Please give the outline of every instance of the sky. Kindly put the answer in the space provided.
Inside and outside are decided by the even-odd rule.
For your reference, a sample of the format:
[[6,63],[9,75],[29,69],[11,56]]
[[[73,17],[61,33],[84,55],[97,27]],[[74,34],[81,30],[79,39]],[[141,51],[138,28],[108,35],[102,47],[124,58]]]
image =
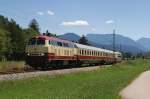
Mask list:
[[79,35],[92,33],[93,34],[108,34],[112,33],[113,29],[115,29],[117,34],[120,34],[131,38],[135,40],[136,40],[142,37],[150,38],[150,0],[0,0],[0,15],[3,15],[9,18],[13,18],[18,24],[24,28],[27,28],[30,21],[34,18],[36,19],[39,24],[41,33],[46,31],[47,29],[50,32],[58,34],[63,34],[68,32],[72,32],[77,34]]

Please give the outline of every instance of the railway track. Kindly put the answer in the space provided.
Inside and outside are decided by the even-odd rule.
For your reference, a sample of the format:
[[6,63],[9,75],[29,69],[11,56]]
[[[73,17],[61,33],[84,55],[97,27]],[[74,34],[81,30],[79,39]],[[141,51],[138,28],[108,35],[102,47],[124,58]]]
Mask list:
[[36,70],[30,71],[26,71],[20,72],[16,71],[18,72],[14,71],[8,72],[0,72],[0,81],[13,80],[21,79],[32,78],[40,76],[49,76],[56,75],[65,74],[78,72],[89,71],[97,70],[97,69],[101,67],[99,66],[93,66],[91,67],[85,67],[73,68],[61,69],[55,70],[41,71]]

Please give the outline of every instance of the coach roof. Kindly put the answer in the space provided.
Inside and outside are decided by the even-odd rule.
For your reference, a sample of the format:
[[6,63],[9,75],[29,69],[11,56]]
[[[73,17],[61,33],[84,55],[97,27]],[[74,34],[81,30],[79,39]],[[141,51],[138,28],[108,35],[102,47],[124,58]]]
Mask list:
[[100,48],[90,46],[86,45],[84,45],[76,43],[74,44],[78,47],[77,48],[85,49],[98,51],[110,53],[113,53],[113,51]]

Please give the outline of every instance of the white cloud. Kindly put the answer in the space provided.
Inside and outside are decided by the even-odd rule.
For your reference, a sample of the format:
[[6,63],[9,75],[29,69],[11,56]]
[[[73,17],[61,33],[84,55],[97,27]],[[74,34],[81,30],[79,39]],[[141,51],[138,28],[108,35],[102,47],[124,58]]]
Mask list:
[[95,28],[91,28],[92,31],[96,31],[96,29]]
[[108,20],[104,23],[108,24],[112,24],[116,22],[113,20]]
[[48,9],[47,14],[53,16],[51,15],[55,15],[55,13],[49,10]]
[[61,23],[60,25],[67,26],[89,26],[89,23],[87,21],[83,20],[77,20],[75,21],[66,21]]
[[44,13],[39,11],[39,12],[36,13],[39,15],[44,15]]

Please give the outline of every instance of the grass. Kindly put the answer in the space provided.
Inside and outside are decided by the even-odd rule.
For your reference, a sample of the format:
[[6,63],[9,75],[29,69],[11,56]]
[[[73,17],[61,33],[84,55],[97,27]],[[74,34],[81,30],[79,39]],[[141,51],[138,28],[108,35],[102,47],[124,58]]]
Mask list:
[[122,61],[124,62],[106,68],[102,68],[95,71],[85,72],[76,73],[60,75],[53,76],[49,77],[47,76],[29,79],[12,81],[1,81],[0,84],[0,99],[120,99],[119,94],[118,96],[119,91],[125,87],[142,72],[150,69],[150,60],[146,60],[138,59],[139,60],[126,61]]
[[24,69],[26,66],[25,67],[25,62],[23,61],[6,61],[2,62],[1,60],[0,65],[0,71],[4,72],[7,71],[20,70]]

